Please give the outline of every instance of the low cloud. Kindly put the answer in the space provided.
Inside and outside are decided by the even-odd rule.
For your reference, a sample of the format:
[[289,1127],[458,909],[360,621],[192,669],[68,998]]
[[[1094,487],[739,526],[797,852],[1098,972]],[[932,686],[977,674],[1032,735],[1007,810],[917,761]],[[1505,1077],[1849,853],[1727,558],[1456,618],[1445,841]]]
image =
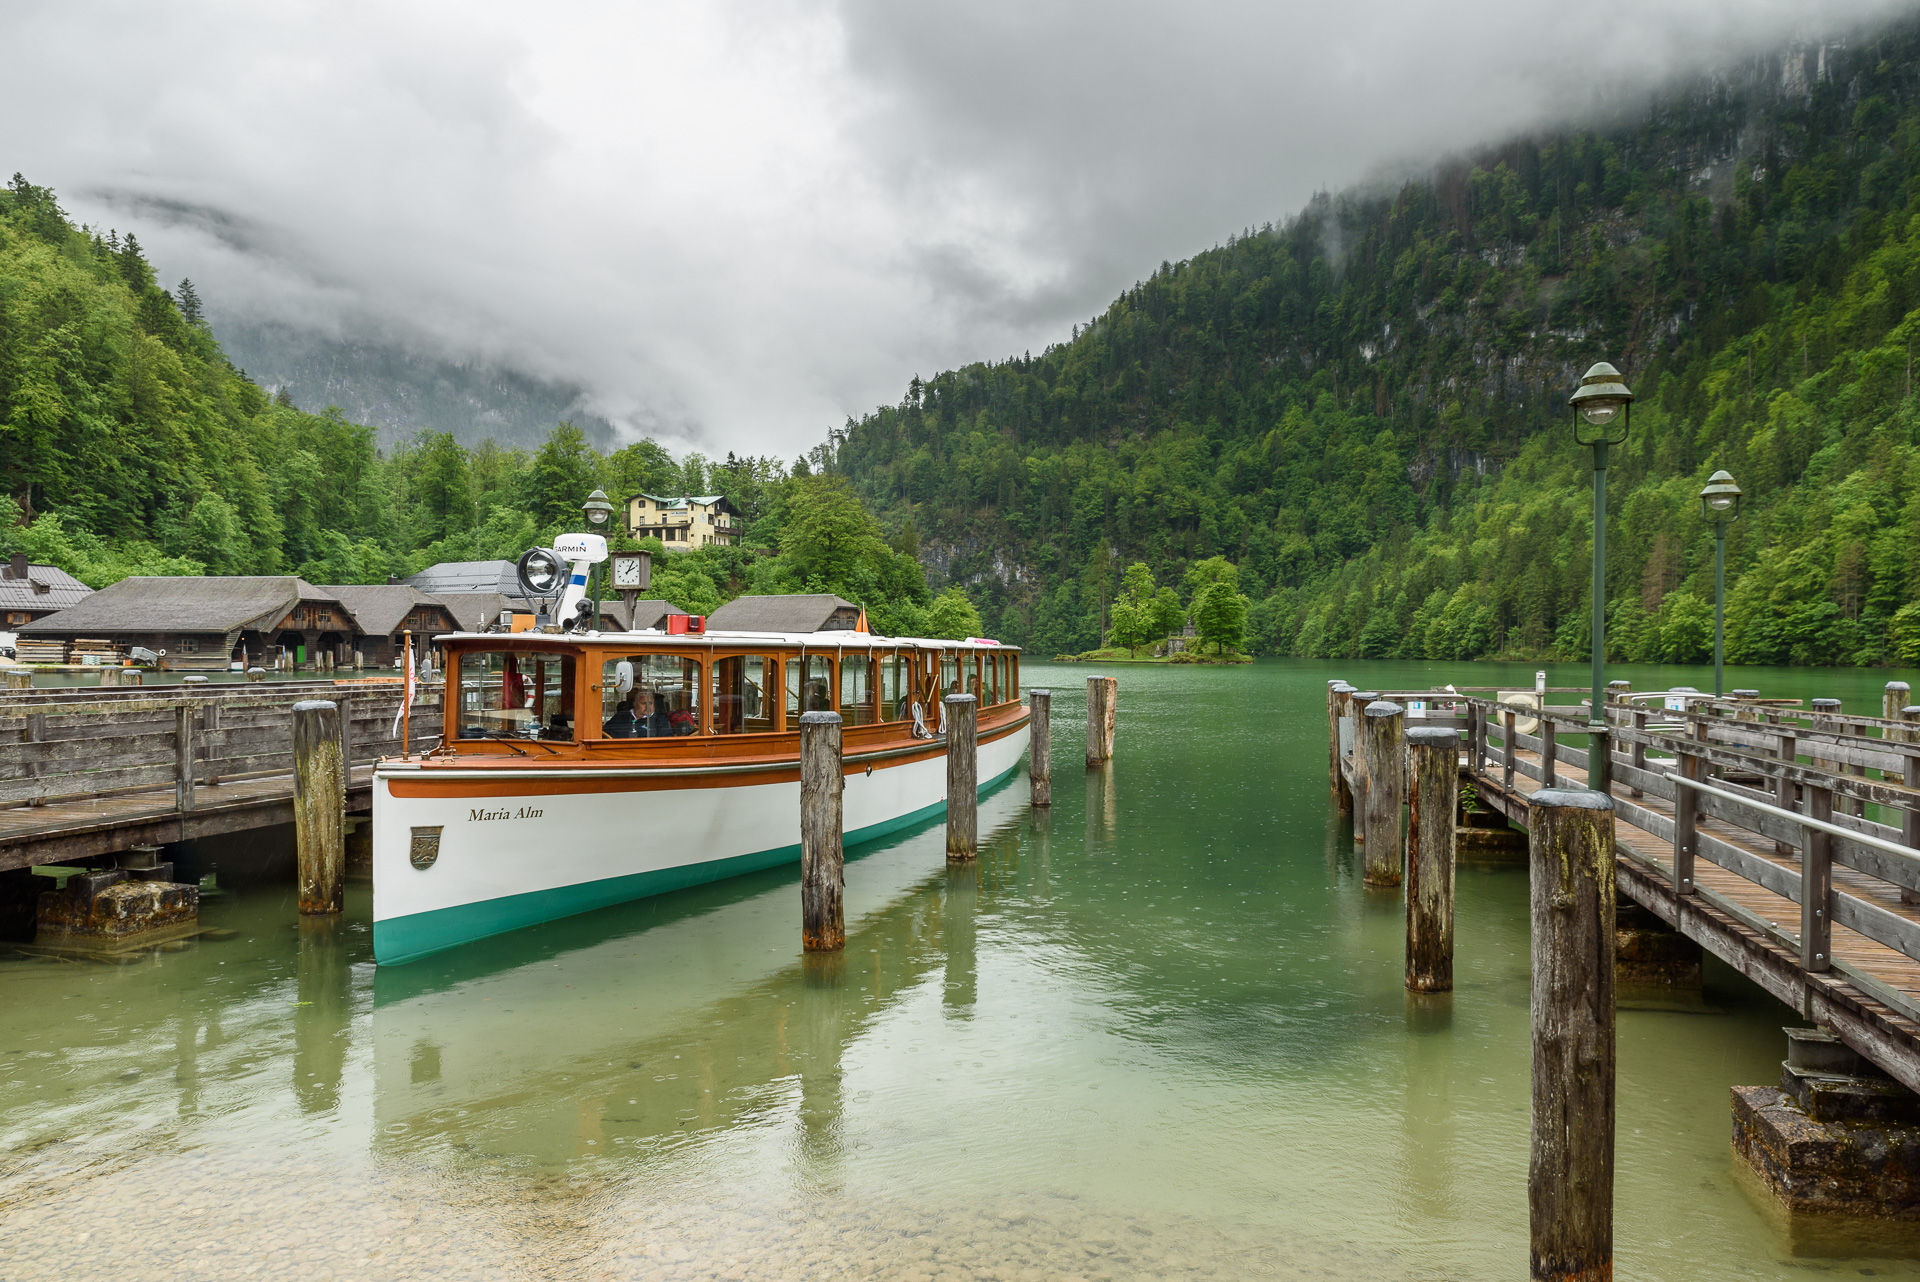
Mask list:
[[1701,65],[1882,20],[1905,5],[1840,0],[1809,27],[1805,6],[1770,0],[1624,0],[1598,15],[1506,0],[1354,6],[980,1],[941,8],[869,1],[709,3],[643,5],[452,3],[14,6],[0,20],[10,73],[0,84],[0,165],[57,188],[71,213],[96,225],[136,229],[165,280],[193,276],[219,318],[287,323],[333,337],[389,335],[427,355],[497,362],[586,391],[592,408],[624,429],[702,447],[795,454],[846,416],[898,397],[910,375],[1045,346],[1156,266],[1297,210],[1312,193],[1618,102]]

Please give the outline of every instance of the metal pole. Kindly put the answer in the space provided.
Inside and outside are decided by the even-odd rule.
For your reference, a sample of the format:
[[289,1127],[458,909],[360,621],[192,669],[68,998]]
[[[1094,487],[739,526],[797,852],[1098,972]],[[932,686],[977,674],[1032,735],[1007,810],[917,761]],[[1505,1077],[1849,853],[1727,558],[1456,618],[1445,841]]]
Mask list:
[[1592,640],[1590,723],[1604,724],[1605,590],[1605,537],[1607,446],[1604,442],[1594,445],[1593,502]]
[[1715,521],[1716,547],[1716,580],[1714,656],[1715,676],[1715,699],[1723,697],[1724,615],[1724,568],[1726,525],[1725,521]]

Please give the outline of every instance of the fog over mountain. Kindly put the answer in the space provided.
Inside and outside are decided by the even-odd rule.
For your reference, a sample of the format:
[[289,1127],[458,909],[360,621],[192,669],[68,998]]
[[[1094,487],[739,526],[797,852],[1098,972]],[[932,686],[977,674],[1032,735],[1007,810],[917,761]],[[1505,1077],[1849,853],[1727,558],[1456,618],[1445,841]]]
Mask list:
[[1443,6],[1396,0],[1372,6],[979,3],[941,8],[852,1],[743,4],[342,3],[16,6],[0,14],[10,73],[0,81],[0,166],[58,190],[71,213],[98,226],[135,230],[166,282],[193,277],[235,361],[312,409],[333,401],[394,436],[421,425],[521,440],[562,416],[609,436],[647,432],[672,445],[796,454],[849,415],[898,398],[908,378],[978,358],[1042,348],[1156,266],[1297,210],[1313,193],[1592,110],[1618,110],[1669,77],[1792,39],[1831,39],[1910,7],[1877,0],[1836,0],[1815,10],[1783,0],[1627,0],[1599,12],[1494,0]]

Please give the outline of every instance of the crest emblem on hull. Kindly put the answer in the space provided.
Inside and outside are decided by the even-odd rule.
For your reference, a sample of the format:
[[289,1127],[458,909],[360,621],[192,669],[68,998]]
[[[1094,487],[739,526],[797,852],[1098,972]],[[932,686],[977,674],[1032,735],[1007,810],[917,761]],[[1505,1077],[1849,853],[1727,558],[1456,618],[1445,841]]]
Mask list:
[[426,870],[434,864],[438,857],[443,826],[417,826],[411,828],[410,863],[416,870]]

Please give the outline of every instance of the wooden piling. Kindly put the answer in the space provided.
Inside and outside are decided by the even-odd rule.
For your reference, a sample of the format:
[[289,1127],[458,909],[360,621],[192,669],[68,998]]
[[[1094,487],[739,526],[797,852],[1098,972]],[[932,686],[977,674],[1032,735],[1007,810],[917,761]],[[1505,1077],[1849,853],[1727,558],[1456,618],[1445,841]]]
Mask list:
[[309,915],[337,913],[343,910],[345,850],[345,798],[340,760],[339,708],[332,701],[308,700],[292,705],[292,737],[294,768],[294,802],[300,914]]
[[1364,882],[1375,887],[1395,887],[1402,881],[1400,825],[1404,770],[1402,766],[1405,713],[1402,705],[1378,699],[1365,705],[1363,734],[1366,742],[1367,783],[1364,801]]
[[1453,942],[1456,814],[1459,802],[1458,731],[1449,728],[1417,727],[1405,731],[1411,768],[1406,846],[1406,915],[1405,988],[1415,992],[1447,992],[1453,989]]
[[0,679],[5,683],[0,688],[10,689],[32,689],[32,670],[22,667],[9,667],[0,670]]
[[1113,756],[1117,702],[1117,677],[1088,677],[1086,763],[1089,768],[1096,767]]
[[1353,751],[1352,700],[1356,688],[1343,681],[1333,686],[1332,728],[1335,780],[1335,801],[1340,814],[1354,814],[1356,794],[1347,777],[1345,766]]
[[1355,817],[1353,832],[1356,845],[1365,843],[1365,797],[1369,775],[1364,710],[1367,705],[1379,699],[1379,692],[1350,690],[1344,694],[1344,712],[1347,722],[1352,775],[1351,795],[1352,813]]
[[195,710],[192,705],[183,703],[175,706],[176,808],[184,813],[195,809]]
[[799,726],[801,781],[800,805],[802,860],[801,890],[803,950],[810,952],[833,952],[845,948],[844,885],[842,716],[829,710],[802,713]]
[[[25,717],[24,741],[28,743],[46,743],[46,718],[44,713],[30,713]],[[35,761],[29,764],[27,772],[30,777],[38,778],[46,773],[46,763],[39,761]],[[29,808],[45,805],[44,799],[36,794],[29,802]]]
[[[947,770],[946,845],[948,862],[964,862],[976,859],[978,842],[977,821],[977,706],[975,696],[968,694],[951,694],[944,698],[947,724],[946,755]],[[1112,678],[1091,678],[1090,683],[1101,681],[1112,682]]]
[[[1903,710],[1911,701],[1911,688],[1909,683],[1902,681],[1891,681],[1886,683],[1883,692],[1882,718],[1896,721],[1903,719]],[[1909,742],[1909,732],[1903,728],[1890,727],[1882,730],[1882,737],[1897,742]],[[1887,771],[1882,774],[1888,781],[1907,783],[1906,771]]]
[[1543,713],[1539,720],[1541,743],[1540,762],[1543,788],[1551,789],[1557,786],[1556,774],[1557,760],[1557,728],[1554,722],[1546,718]]
[[[1810,829],[1804,831],[1801,865],[1801,965],[1807,972],[1825,972],[1831,969],[1831,909],[1833,894],[1832,858],[1833,838],[1826,832]],[[1812,786],[1805,788],[1806,817],[1831,824],[1833,811],[1831,790]]]
[[1514,790],[1518,747],[1517,740],[1517,712],[1510,707],[1503,714],[1503,769],[1502,780],[1504,790],[1510,793]]
[[1614,986],[1616,937],[1616,901],[1613,802],[1592,789],[1536,791],[1529,807],[1531,919],[1532,1140],[1528,1186],[1530,1217],[1530,1277],[1541,1282],[1599,1282],[1612,1276],[1616,1046]]
[[1351,810],[1351,802],[1342,771],[1342,756],[1340,748],[1340,690],[1346,684],[1341,678],[1328,681],[1327,698],[1329,781],[1331,799],[1342,814]]
[[1050,724],[1050,690],[1035,689],[1029,691],[1030,711],[1030,805],[1035,808],[1051,807]]

